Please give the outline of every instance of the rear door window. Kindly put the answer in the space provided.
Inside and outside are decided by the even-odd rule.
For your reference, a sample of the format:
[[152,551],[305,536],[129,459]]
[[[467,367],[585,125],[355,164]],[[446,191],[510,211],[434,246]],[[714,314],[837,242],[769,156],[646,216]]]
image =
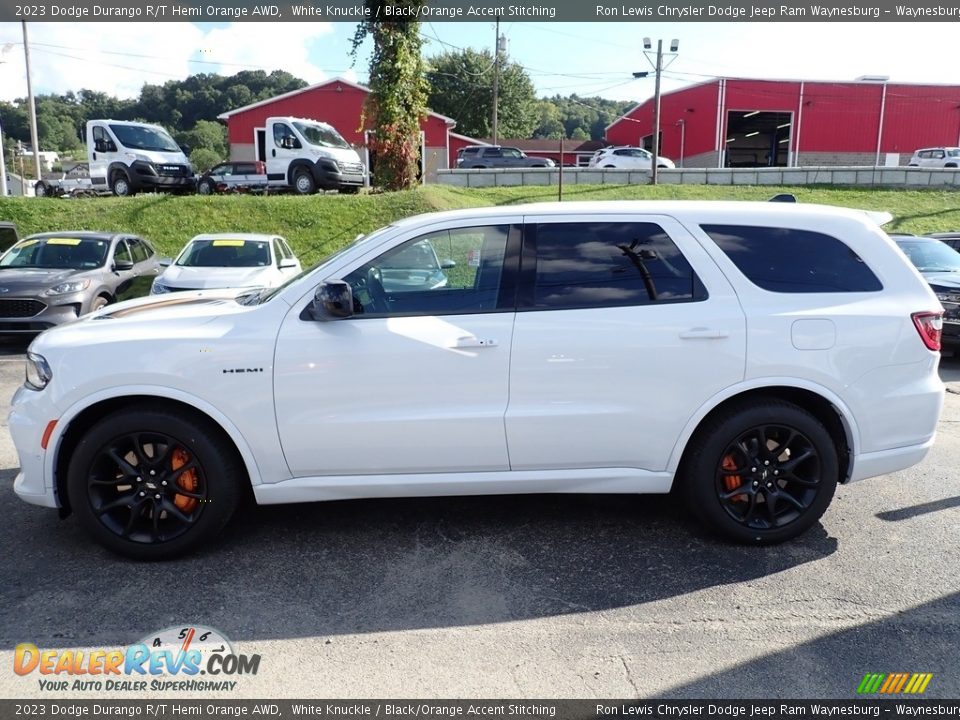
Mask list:
[[532,242],[536,249],[536,268],[531,283],[527,269],[523,271],[527,282],[522,305],[530,309],[567,309],[645,305],[657,303],[701,301],[707,298],[706,290],[686,258],[661,226],[652,222],[561,222],[532,225]]
[[700,226],[706,233],[752,283],[765,290],[782,293],[874,292],[882,290],[882,284],[866,263],[852,249],[839,239],[823,233],[788,228],[709,224]]

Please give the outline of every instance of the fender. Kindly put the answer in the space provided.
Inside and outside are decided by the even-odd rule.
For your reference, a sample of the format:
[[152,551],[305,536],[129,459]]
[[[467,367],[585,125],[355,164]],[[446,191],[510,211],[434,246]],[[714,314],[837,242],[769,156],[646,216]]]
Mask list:
[[307,169],[311,174],[315,181],[317,180],[315,170],[315,164],[308,160],[303,158],[296,158],[290,162],[287,171],[287,184],[292,187],[294,183],[294,178],[297,170],[302,167]]
[[135,177],[135,173],[131,173],[130,167],[118,161],[114,161],[107,167],[106,176],[106,183],[108,188],[111,187],[111,179],[115,171],[120,171],[125,174],[132,187],[137,187],[139,186]]
[[666,469],[675,476],[684,451],[691,437],[704,418],[724,401],[742,393],[772,387],[790,387],[815,393],[831,403],[839,412],[846,435],[851,457],[855,457],[860,444],[860,431],[851,411],[846,405],[834,392],[819,384],[801,379],[775,376],[755,378],[727,387],[707,400],[685,425],[674,447]]
[[177,389],[162,386],[148,385],[129,385],[108,388],[83,398],[62,413],[52,434],[48,446],[52,451],[48,450],[44,456],[44,485],[46,489],[54,488],[55,461],[59,454],[64,431],[76,416],[89,407],[102,401],[135,395],[155,396],[159,399],[172,399],[188,404],[205,413],[223,429],[237,448],[249,477],[251,485],[255,487],[263,482],[262,475],[247,441],[239,430],[223,413],[203,399]]

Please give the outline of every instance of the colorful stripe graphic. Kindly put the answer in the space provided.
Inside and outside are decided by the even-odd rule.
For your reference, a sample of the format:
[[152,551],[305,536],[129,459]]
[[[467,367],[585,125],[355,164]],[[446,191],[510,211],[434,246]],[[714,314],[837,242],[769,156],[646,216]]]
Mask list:
[[933,677],[933,673],[866,673],[856,690],[857,694],[923,694]]

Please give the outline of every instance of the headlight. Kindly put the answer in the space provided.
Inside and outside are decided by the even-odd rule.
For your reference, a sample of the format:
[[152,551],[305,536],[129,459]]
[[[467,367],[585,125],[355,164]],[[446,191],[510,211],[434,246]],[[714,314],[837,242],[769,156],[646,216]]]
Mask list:
[[171,289],[167,286],[161,283],[157,280],[154,280],[151,289],[151,294],[162,294],[171,292]]
[[26,359],[26,386],[35,390],[43,390],[52,378],[52,372],[48,363],[43,356],[33,353],[28,352]]
[[47,290],[43,293],[46,296],[53,296],[79,292],[89,287],[90,279],[83,279],[83,280],[63,282]]

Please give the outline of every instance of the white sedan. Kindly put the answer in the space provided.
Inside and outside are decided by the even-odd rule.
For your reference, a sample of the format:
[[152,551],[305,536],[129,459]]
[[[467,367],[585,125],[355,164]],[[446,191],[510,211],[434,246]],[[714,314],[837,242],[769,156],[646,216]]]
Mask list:
[[224,288],[274,288],[301,272],[301,265],[284,238],[275,235],[230,233],[226,234],[205,234],[194,237],[153,283],[151,294],[161,294],[170,292]]
[[[592,168],[651,169],[653,154],[643,148],[622,146],[624,147],[610,147],[599,150],[591,157],[588,166]],[[674,162],[666,157],[658,156],[657,161],[657,168],[675,168]]]

